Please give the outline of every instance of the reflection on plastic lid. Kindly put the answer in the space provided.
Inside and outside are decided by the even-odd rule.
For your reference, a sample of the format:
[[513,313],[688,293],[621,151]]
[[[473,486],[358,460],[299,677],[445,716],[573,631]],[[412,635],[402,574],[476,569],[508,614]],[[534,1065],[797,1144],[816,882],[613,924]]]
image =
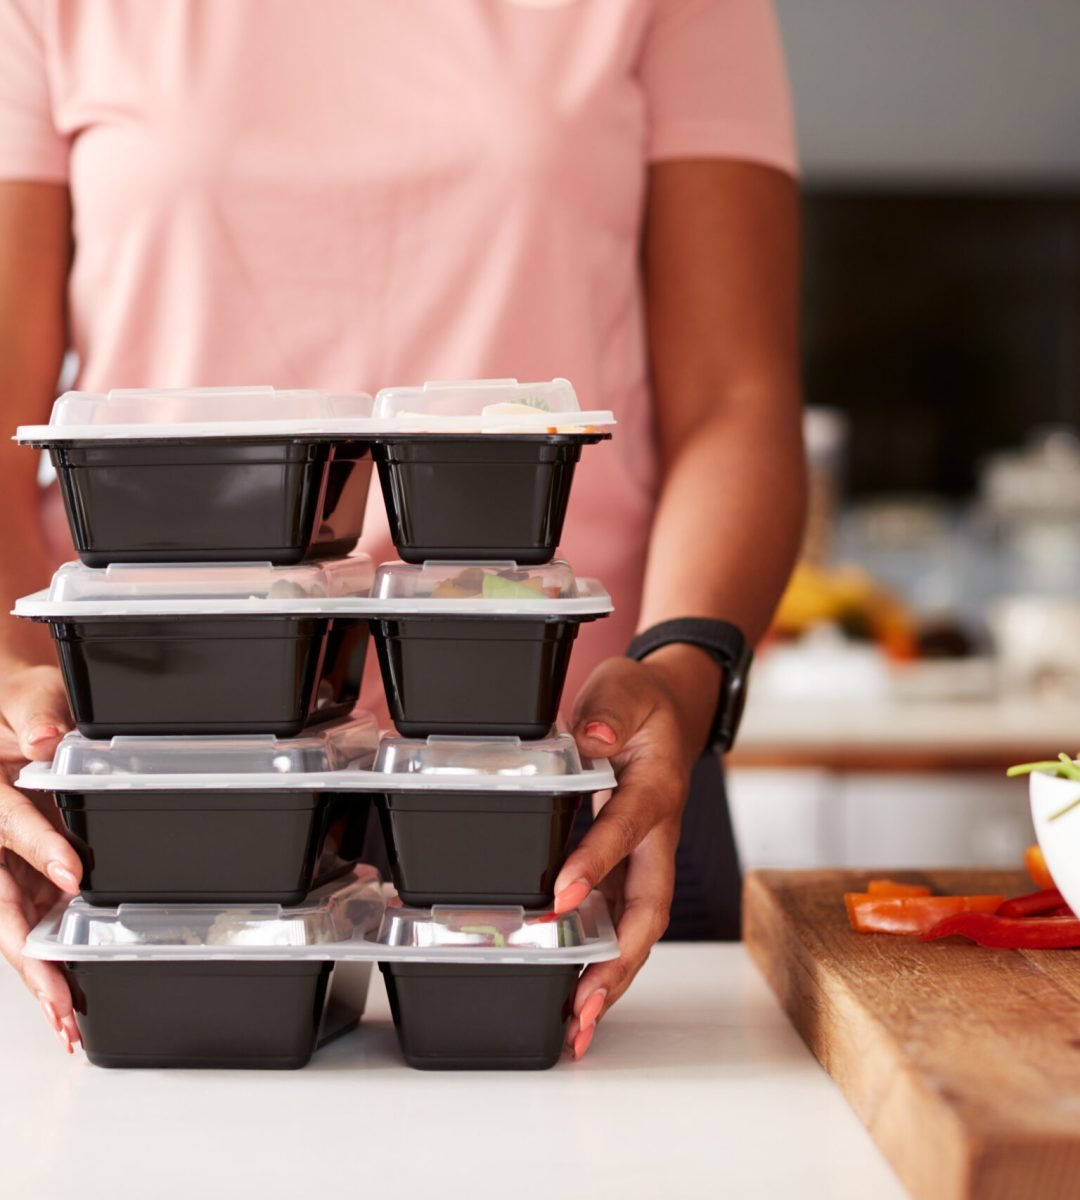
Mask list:
[[516,379],[493,379],[489,380],[429,382],[420,387],[391,387],[378,392],[374,406],[374,425],[380,432],[410,435],[430,433],[472,433],[514,435],[563,434],[607,437],[602,430],[617,423],[611,410],[582,410],[573,386],[565,379],[520,384]]
[[574,738],[562,733],[554,737],[525,743],[516,737],[479,739],[432,737],[425,740],[386,737],[380,742],[374,768],[376,772],[392,775],[430,775],[523,777],[580,775],[583,769]]
[[76,561],[62,565],[54,575],[47,597],[51,602],[110,601],[226,600],[259,599],[288,601],[368,595],[375,570],[368,555],[355,555],[343,559],[278,568],[267,563],[211,564],[114,564],[104,569],[87,567]]
[[582,909],[558,915],[551,913],[528,913],[520,907],[488,908],[435,907],[427,909],[388,906],[385,911],[376,941],[385,946],[404,946],[428,949],[472,947],[500,950],[519,949],[552,950],[585,945],[590,939]]
[[335,393],[311,389],[277,390],[271,387],[240,387],[234,388],[158,389],[117,389],[106,393],[68,392],[54,402],[49,426],[60,431],[67,427],[101,425],[149,426],[187,424],[215,424],[249,422],[256,424],[284,421],[347,420],[370,417],[373,404],[371,396],[363,393]]
[[292,739],[281,739],[268,735],[245,736],[116,737],[108,741],[89,740],[76,732],[67,734],[61,741],[51,767],[54,784],[61,788],[66,776],[115,776],[124,781],[136,776],[218,773],[225,775],[269,774],[300,775],[367,766],[373,758],[378,736],[375,718],[369,713],[356,713],[348,720],[327,726],[317,732]]
[[378,873],[371,867],[358,867],[350,883],[331,885],[314,894],[302,905],[286,908],[279,905],[248,906],[204,904],[177,905],[155,904],[122,904],[116,907],[91,906],[79,898],[71,901],[60,920],[56,941],[60,947],[132,950],[136,946],[189,952],[238,949],[269,950],[322,946],[350,939],[359,914],[370,915],[372,904],[382,905],[378,897]]
[[427,382],[421,387],[390,387],[377,392],[374,405],[375,418],[482,416],[488,410],[498,408],[511,419],[515,414],[512,410],[521,410],[521,417],[534,420],[541,414],[575,414],[581,411],[575,390],[568,380],[562,378],[546,382],[520,383],[515,379]]
[[480,606],[485,602],[536,602],[575,598],[578,594],[577,581],[568,563],[557,559],[543,566],[520,566],[511,562],[473,563],[468,564],[432,562],[416,565],[401,563],[383,564],[376,573],[373,594],[381,599],[476,600]]

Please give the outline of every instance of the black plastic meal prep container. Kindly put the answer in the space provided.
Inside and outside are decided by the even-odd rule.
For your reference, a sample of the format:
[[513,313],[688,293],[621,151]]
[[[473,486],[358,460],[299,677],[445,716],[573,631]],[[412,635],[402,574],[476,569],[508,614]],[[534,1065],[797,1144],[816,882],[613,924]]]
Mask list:
[[548,1069],[556,1064],[561,1056],[566,1026],[571,1015],[574,990],[581,968],[577,966],[491,966],[464,964],[412,964],[393,962],[380,964],[402,1052],[407,1064],[418,1069]]
[[552,559],[560,542],[575,469],[583,445],[597,442],[610,435],[598,433],[556,435],[380,435],[372,446],[394,545],[404,561],[505,559],[524,564],[542,564]]
[[376,794],[394,884],[405,903],[421,906],[446,903],[519,905],[537,909],[553,902],[554,883],[566,857],[574,819],[581,804],[581,796],[531,793],[510,797],[481,793],[393,792]]
[[104,1067],[296,1069],[307,1065],[313,1053],[333,967],[331,962],[149,962],[68,962],[63,965],[72,993],[80,1036],[90,1063]]
[[292,741],[273,738],[117,738],[110,742],[92,742],[75,733],[65,736],[51,765],[30,765],[19,779],[20,787],[52,790],[70,840],[82,862],[81,896],[91,904],[152,903],[299,903],[312,891],[349,872],[363,857],[371,804],[370,793],[336,781],[347,769],[370,767],[378,734],[373,717],[365,715]]
[[[138,578],[149,566],[118,567],[99,572],[72,563],[58,571],[49,593],[26,598],[16,605],[16,614],[49,623],[74,720],[80,732],[95,739],[119,735],[270,734],[294,737],[308,722],[341,716],[351,710],[358,697],[369,633],[366,619],[334,610],[334,603],[347,594],[366,594],[371,575],[368,559],[356,557],[293,568],[197,565],[175,569],[188,573],[174,585]],[[316,573],[328,586],[319,598],[297,594],[286,587],[277,594],[264,581],[278,574]],[[134,580],[128,593],[122,581]]]
[[213,797],[201,792],[164,791],[157,793],[56,793],[56,801],[65,826],[83,865],[81,895],[91,903],[108,905],[137,900],[155,903],[220,901],[299,903],[310,891],[342,875],[362,859],[370,804],[364,793],[255,791],[223,793]]
[[581,762],[572,737],[561,735],[544,741],[523,743],[518,738],[482,740],[435,738],[425,741],[384,738],[380,744],[374,770],[387,786],[375,794],[393,882],[400,897],[407,905],[509,905],[532,909],[551,906],[555,881],[566,859],[574,820],[582,803],[591,803],[593,795],[614,786],[614,776],[608,763]]
[[269,562],[280,566],[350,553],[361,533],[372,467],[367,436],[343,431],[370,418],[371,400],[366,395],[338,396],[310,391],[276,392],[272,389],[196,389],[171,392],[114,392],[104,395],[69,393],[56,402],[50,426],[20,429],[21,442],[48,450],[56,472],[76,550],[83,564],[97,568],[117,562]]
[[374,411],[376,419],[393,427],[374,436],[372,448],[394,543],[402,559],[413,564],[431,560],[504,559],[527,565],[549,562],[560,541],[574,474],[583,447],[610,437],[600,426],[614,422],[610,413],[582,413],[572,386],[564,380],[522,385],[511,379],[454,383],[429,383],[420,388],[389,388],[377,394]]
[[[546,567],[522,568],[516,564],[426,565],[386,564],[377,573],[374,592],[383,612],[371,622],[390,716],[400,733],[409,737],[436,735],[489,735],[541,739],[551,730],[558,713],[573,644],[582,622],[598,619],[612,610],[609,596],[592,580],[576,580],[567,565],[557,560]],[[460,579],[495,579],[533,593],[531,597],[491,595],[455,596],[438,589]],[[532,588],[526,581],[553,581],[546,588]]]
[[402,1052],[408,1065],[422,1069],[548,1069],[560,1059],[577,979],[586,964],[616,957],[619,951],[604,900],[595,893],[574,913],[525,914],[520,908],[387,908],[378,935],[382,971]]
[[[81,1041],[91,1063],[102,1067],[296,1069],[305,1066],[331,1021],[342,1027],[342,1005],[334,1005],[339,950],[365,919],[377,921],[383,905],[376,886],[352,880],[314,895],[299,909],[148,905],[95,908],[75,899],[61,914],[50,914],[28,940],[28,954],[59,963],[70,985]],[[347,987],[350,1002],[356,1000],[355,974]],[[214,932],[223,920],[236,929]],[[352,1025],[364,1003],[352,1009]]]
[[164,617],[135,621],[123,618],[49,622],[74,719],[79,731],[90,737],[109,737],[123,733],[157,734],[256,733],[295,736],[310,720],[331,718],[349,711],[357,701],[368,635],[364,622],[340,620],[335,657],[326,654],[334,619],[291,615],[278,617]]
[[152,442],[71,443],[50,448],[76,550],[84,564],[98,568],[114,562],[202,562],[267,561],[284,566],[308,559],[344,555],[354,549],[361,532],[372,466],[367,443],[339,443],[310,439],[270,440],[235,438],[157,444]]

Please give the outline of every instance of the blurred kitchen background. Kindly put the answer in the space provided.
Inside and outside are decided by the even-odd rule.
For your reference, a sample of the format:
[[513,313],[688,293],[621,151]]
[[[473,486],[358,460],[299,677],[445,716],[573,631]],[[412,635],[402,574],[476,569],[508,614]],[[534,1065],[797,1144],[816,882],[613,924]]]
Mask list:
[[804,357],[813,508],[803,560],[756,666],[743,732],[731,762],[731,800],[746,865],[1016,864],[1031,835],[1024,783],[1004,780],[1006,764],[1080,749],[1080,0],[776,0],[793,81],[805,183]]

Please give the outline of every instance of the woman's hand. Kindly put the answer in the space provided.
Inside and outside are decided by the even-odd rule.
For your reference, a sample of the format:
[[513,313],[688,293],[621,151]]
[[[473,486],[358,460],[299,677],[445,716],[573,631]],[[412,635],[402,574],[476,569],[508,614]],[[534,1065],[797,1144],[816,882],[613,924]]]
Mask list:
[[622,995],[667,927],[674,885],[675,858],[692,767],[705,745],[719,694],[720,668],[703,650],[680,645],[659,650],[640,663],[620,657],[603,662],[588,679],[575,705],[572,730],[583,755],[612,760],[618,785],[578,847],[568,859],[555,884],[555,911],[568,911],[580,905],[593,888],[601,885],[614,907],[621,954],[618,959],[588,966],[578,984],[566,1043],[574,1058],[580,1058],[591,1044],[597,1022]]
[[22,950],[28,932],[56,901],[60,893],[78,893],[82,863],[59,829],[57,814],[48,793],[43,794],[49,808],[15,789],[11,783],[26,760],[50,760],[58,742],[71,723],[58,669],[47,666],[21,666],[5,673],[0,699],[0,939],[0,951],[38,999],[46,1019],[69,1054],[79,1039],[69,987],[57,965],[23,957]]

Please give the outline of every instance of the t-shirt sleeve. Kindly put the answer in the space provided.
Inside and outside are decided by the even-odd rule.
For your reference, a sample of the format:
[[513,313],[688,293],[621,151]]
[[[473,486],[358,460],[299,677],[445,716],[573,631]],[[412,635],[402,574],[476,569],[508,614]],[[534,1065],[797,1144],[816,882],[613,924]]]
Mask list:
[[40,0],[0,0],[0,180],[66,181],[68,173],[68,142],[56,129],[47,72]]
[[798,163],[786,67],[772,0],[656,0],[645,34],[638,68],[647,107],[647,158],[651,161],[684,158],[725,158],[755,161],[797,175]]

